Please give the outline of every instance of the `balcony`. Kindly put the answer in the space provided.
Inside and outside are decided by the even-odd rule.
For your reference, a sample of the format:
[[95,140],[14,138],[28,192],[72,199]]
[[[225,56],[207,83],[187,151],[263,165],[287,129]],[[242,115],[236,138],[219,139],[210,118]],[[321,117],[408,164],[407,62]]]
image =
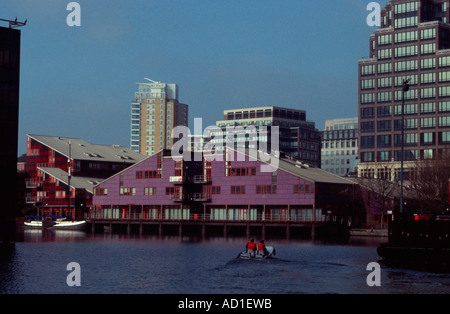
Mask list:
[[182,176],[170,176],[169,181],[171,182],[169,183],[176,184],[183,184],[185,182],[185,178]]
[[193,178],[193,183],[196,184],[206,184],[211,182],[211,180],[209,176],[206,176],[206,177],[202,175],[195,175]]
[[207,193],[194,193],[192,199],[193,201],[198,202],[204,202],[211,201],[211,194]]

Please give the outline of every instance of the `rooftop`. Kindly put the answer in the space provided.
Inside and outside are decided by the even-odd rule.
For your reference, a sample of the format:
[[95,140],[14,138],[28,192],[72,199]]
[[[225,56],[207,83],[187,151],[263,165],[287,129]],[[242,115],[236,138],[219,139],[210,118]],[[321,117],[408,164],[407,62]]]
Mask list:
[[64,156],[69,157],[75,160],[82,160],[97,161],[112,162],[135,163],[145,159],[146,157],[126,147],[118,145],[105,145],[91,144],[78,138],[72,138],[52,136],[34,135],[28,135],[28,137],[56,151]]

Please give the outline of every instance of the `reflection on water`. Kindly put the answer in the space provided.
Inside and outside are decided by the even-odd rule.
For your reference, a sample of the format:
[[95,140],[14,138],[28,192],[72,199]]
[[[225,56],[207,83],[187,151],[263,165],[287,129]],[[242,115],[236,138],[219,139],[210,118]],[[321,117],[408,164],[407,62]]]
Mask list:
[[[209,237],[204,240],[200,237],[176,236],[161,237],[150,235],[142,236],[106,233],[93,235],[78,231],[61,231],[22,230],[18,235],[15,247],[11,254],[0,261],[0,293],[210,293],[215,294],[286,293],[448,293],[450,289],[450,280],[447,275],[435,274],[382,267],[382,287],[367,287],[367,263],[380,260],[375,249],[385,238],[351,238],[348,242],[274,239],[266,239],[266,244],[276,246],[277,254],[274,259],[262,261],[246,261],[235,258],[247,243],[245,237]],[[66,265],[72,261],[81,265],[81,287],[69,287],[66,283]]]

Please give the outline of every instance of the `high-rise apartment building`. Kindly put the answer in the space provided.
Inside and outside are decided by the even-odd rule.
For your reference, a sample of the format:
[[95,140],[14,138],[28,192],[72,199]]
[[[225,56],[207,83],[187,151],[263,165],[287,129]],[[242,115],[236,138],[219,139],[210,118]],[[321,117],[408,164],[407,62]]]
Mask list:
[[[223,120],[216,121],[216,125],[226,133],[227,127],[240,127],[246,128],[254,126],[258,133],[257,138],[251,138],[249,134],[234,139],[236,147],[244,147],[258,149],[261,147],[251,147],[253,141],[258,143],[265,142],[268,149],[272,149],[272,127],[278,127],[279,134],[277,134],[279,143],[278,148],[279,152],[290,158],[298,160],[311,166],[320,168],[320,131],[315,127],[315,123],[306,120],[306,111],[273,106],[259,107],[225,110]],[[238,128],[232,132],[240,132]],[[222,140],[227,141],[226,137]]]
[[329,172],[342,176],[351,176],[355,175],[355,170],[357,166],[358,154],[358,118],[339,119],[325,120],[325,129],[322,133],[322,147],[321,168]]
[[172,129],[177,126],[188,126],[188,105],[179,103],[178,98],[178,86],[175,84],[168,84],[154,81],[147,79],[149,83],[137,83],[138,90],[135,94],[135,99],[131,106],[131,125],[130,148],[135,151],[147,156],[152,155],[163,149],[171,149],[174,141],[171,137]]
[[[371,177],[377,177],[376,167],[388,163],[394,167],[394,171],[398,174],[402,157],[402,141],[405,148],[405,172],[414,165],[412,161],[430,158],[434,158],[450,147],[450,11],[448,0],[398,0],[388,2],[381,13],[381,28],[376,30],[370,37],[370,57],[359,61],[359,118],[360,128],[359,147],[360,161],[359,165],[360,175]],[[410,89],[403,95],[403,81],[409,79]],[[404,105],[404,137],[402,137],[402,102],[404,98]]]

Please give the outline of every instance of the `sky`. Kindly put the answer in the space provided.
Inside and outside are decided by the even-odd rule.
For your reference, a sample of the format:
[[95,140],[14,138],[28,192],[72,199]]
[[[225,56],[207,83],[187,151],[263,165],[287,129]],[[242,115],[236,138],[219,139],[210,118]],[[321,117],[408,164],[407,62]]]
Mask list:
[[[366,20],[370,12],[366,8],[371,1],[359,0],[238,0],[78,0],[81,10],[81,26],[69,27],[66,20],[71,11],[67,11],[68,0],[0,0],[0,18],[23,21],[27,18],[27,25],[22,28],[19,134],[19,155],[26,152],[26,134],[33,134],[81,138],[93,144],[117,144],[129,147],[130,137],[131,105],[139,82],[145,82],[144,78],[179,85],[179,101],[189,105],[189,127],[193,133],[194,118],[203,118],[203,129],[223,118],[223,110],[271,105],[306,110],[308,120],[316,123],[316,128],[322,131],[326,119],[358,117],[358,59],[369,57],[369,37],[376,28],[367,25]],[[377,1],[383,8],[387,1]]]

